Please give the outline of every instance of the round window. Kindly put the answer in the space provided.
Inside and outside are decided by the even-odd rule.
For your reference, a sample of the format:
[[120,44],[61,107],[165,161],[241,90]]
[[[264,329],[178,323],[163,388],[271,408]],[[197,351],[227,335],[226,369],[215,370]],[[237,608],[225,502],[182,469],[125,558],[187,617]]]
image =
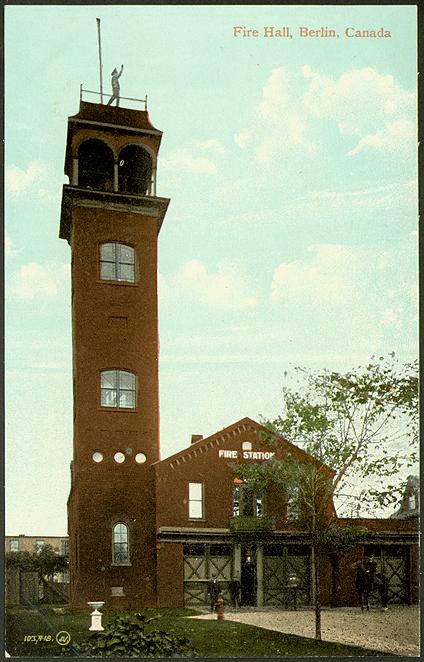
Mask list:
[[93,453],[92,458],[94,462],[98,463],[102,462],[103,458],[103,454],[101,452],[97,452],[97,451]]
[[140,464],[146,462],[146,457],[144,453],[137,453],[135,457],[135,461]]
[[118,463],[122,463],[125,461],[125,457],[124,453],[120,452],[116,452],[114,456],[114,460]]

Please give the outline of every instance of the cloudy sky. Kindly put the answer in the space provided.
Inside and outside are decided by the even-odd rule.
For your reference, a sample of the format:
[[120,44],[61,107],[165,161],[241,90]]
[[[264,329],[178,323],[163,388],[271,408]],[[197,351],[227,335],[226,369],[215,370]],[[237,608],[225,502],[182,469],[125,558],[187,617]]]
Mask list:
[[[80,82],[88,90],[99,90],[96,16],[101,18],[105,88],[109,91],[109,73],[122,62],[121,95],[140,98],[148,93],[150,121],[164,132],[159,162],[158,194],[172,199],[159,239],[160,382],[162,458],[185,447],[192,433],[209,435],[245,416],[274,418],[281,410],[281,391],[295,367],[345,369],[394,350],[403,361],[417,356],[416,9],[412,6],[273,6],[6,6],[6,478],[7,534],[66,534],[66,511],[72,443],[72,404],[70,296],[70,247],[58,236],[67,118],[78,111]],[[346,38],[345,28],[390,30],[391,38]],[[335,29],[339,38],[299,37],[299,27]],[[289,27],[293,38],[262,37],[264,26]],[[234,36],[235,25],[258,30],[259,38]]]

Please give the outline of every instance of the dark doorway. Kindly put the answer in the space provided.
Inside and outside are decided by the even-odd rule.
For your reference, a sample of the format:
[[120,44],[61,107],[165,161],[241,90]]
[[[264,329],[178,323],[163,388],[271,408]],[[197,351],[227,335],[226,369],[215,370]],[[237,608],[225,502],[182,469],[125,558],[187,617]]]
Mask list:
[[257,588],[256,573],[256,548],[253,546],[243,546],[241,556],[241,606],[256,606],[257,601],[256,592],[257,594],[256,586]]
[[135,145],[129,145],[121,150],[119,157],[119,191],[144,195],[147,193],[151,181],[152,173],[152,159],[149,153],[140,147]]
[[100,140],[96,139],[89,139],[81,144],[78,151],[78,184],[80,187],[108,191],[112,192],[114,187],[114,158],[112,150],[104,143]]

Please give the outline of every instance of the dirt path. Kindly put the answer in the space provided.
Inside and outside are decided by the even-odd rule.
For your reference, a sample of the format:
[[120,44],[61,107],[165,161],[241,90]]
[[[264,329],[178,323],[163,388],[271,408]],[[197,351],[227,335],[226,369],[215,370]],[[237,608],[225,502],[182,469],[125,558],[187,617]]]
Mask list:
[[[419,657],[419,612],[417,607],[401,607],[393,606],[386,613],[376,609],[362,613],[359,608],[341,608],[332,610],[325,607],[322,611],[322,640],[330,641],[365,647],[399,655]],[[290,634],[314,638],[314,612],[310,610],[286,611],[274,609],[263,609],[249,610],[242,609],[238,611],[227,610],[225,616],[226,620],[232,620]],[[204,614],[196,618],[216,618],[215,614]]]

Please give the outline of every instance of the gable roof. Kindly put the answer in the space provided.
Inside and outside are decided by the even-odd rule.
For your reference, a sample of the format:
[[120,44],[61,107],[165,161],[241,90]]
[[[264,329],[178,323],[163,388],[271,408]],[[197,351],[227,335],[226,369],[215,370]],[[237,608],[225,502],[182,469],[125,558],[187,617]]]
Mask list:
[[[175,465],[179,465],[180,461],[185,462],[209,450],[227,442],[236,436],[243,432],[261,432],[269,434],[270,432],[268,428],[248,417],[246,417],[238,421],[205,438],[200,439],[192,443],[184,449],[168,457],[154,463],[154,465],[170,465],[173,469]],[[276,440],[281,442],[281,446],[293,452],[299,459],[303,459],[308,461],[312,460],[334,475],[335,471],[323,463],[318,461],[308,453],[286,439],[280,435],[275,435]]]

